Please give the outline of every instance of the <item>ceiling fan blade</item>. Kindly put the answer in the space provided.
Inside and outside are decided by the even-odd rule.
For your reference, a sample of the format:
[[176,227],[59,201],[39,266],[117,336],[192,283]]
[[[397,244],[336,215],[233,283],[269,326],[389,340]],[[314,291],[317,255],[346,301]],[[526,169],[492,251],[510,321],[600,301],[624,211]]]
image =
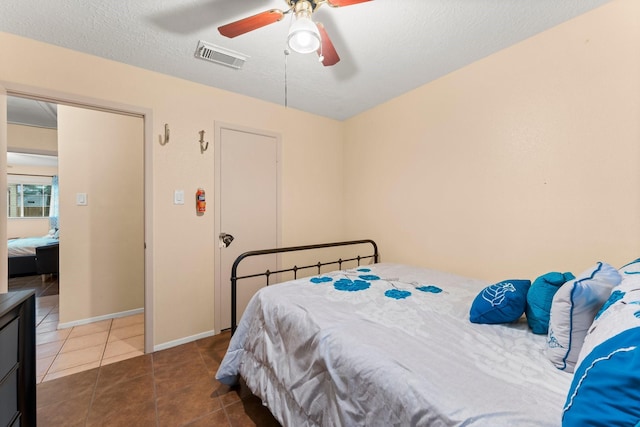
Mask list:
[[336,51],[334,46],[329,37],[323,24],[318,22],[317,25],[321,38],[321,47],[318,51],[318,55],[321,55],[322,59],[321,63],[325,66],[331,66],[336,64],[340,59]]
[[281,20],[284,16],[284,12],[276,9],[272,9],[225,25],[218,27],[219,32],[224,36],[231,38],[238,36],[273,23]]
[[352,5],[370,1],[372,0],[327,0],[327,2],[330,6],[335,7],[339,7]]

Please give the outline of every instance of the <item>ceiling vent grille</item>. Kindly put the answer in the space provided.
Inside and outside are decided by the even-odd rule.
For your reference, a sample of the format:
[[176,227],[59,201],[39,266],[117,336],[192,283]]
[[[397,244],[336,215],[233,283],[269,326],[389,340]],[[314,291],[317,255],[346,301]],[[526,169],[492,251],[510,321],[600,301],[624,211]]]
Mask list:
[[220,47],[204,41],[200,40],[195,53],[195,57],[205,60],[236,69],[241,69],[246,61],[248,56],[226,49]]

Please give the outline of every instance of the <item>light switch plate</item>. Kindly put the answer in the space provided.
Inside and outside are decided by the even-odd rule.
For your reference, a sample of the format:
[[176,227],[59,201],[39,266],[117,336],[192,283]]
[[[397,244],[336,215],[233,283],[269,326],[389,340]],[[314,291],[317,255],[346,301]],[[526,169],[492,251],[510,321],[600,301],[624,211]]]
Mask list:
[[184,190],[175,190],[174,193],[174,204],[177,205],[184,205]]
[[88,205],[88,201],[87,194],[85,193],[77,193],[76,196],[76,205],[80,206],[84,206]]

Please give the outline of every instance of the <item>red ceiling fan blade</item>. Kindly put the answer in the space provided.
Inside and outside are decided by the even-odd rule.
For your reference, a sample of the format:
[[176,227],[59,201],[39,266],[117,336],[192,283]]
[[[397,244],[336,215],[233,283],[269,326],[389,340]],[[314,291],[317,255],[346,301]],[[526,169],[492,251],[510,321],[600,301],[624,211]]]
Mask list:
[[284,12],[280,10],[272,9],[222,26],[218,27],[219,32],[224,36],[231,38],[238,36],[281,20],[284,16]]
[[320,33],[321,39],[321,48],[316,52],[322,57],[322,61],[321,61],[324,66],[331,66],[336,64],[340,59],[335,49],[335,48],[328,35],[325,28],[322,23],[316,23],[317,26]]
[[330,6],[335,7],[339,7],[352,5],[370,1],[372,0],[327,0],[327,2]]

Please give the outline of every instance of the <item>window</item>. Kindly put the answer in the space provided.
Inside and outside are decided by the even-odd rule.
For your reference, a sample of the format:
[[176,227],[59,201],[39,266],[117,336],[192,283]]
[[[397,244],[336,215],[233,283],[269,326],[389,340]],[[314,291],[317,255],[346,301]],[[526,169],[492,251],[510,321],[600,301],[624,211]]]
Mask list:
[[36,182],[43,180],[38,177],[22,176],[20,177],[14,176],[9,179],[7,197],[8,217],[13,218],[23,218],[48,217],[51,203],[51,187],[50,178],[48,179],[49,183]]

